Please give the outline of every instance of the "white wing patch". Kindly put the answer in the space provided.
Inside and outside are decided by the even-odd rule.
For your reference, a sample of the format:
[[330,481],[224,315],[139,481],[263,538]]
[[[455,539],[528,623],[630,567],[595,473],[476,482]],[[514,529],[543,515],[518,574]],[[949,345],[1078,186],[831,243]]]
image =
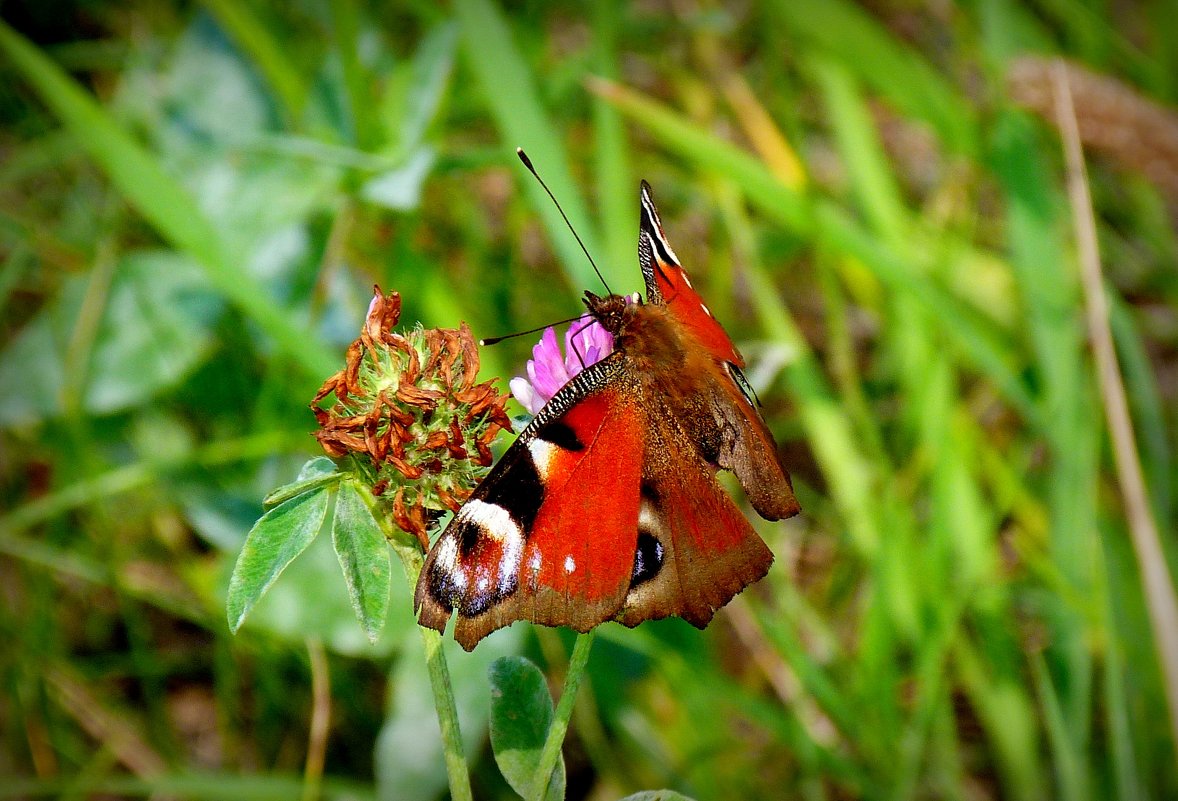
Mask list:
[[456,569],[458,556],[458,538],[454,536],[445,536],[439,542],[437,548],[436,562],[447,576],[451,579],[457,590],[464,591],[466,584],[466,576],[464,572]]
[[557,447],[553,443],[536,437],[527,444],[535,470],[542,482],[547,480],[553,454]]
[[[499,543],[502,550],[502,555],[499,570],[499,583],[503,584],[517,575],[520,564],[524,542],[523,532],[505,508],[476,499],[471,499],[458,513],[458,518],[476,525],[485,535]],[[448,540],[438,557],[445,567],[452,565],[457,557],[457,539]],[[461,571],[448,571],[455,575],[461,575]],[[479,590],[485,590],[485,586],[480,586]]]

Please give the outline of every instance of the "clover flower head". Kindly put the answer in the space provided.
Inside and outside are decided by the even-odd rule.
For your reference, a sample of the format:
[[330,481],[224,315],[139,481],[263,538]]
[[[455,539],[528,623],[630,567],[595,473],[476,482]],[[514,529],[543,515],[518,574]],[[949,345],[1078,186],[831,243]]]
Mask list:
[[601,360],[613,350],[613,336],[596,320],[577,320],[572,323],[565,335],[563,353],[553,326],[546,328],[541,339],[533,348],[533,358],[526,363],[526,375],[513,378],[510,382],[510,389],[516,400],[534,415],[566,384],[585,368]]
[[490,445],[501,430],[512,430],[504,405],[507,395],[498,393],[492,382],[476,383],[480,360],[475,342],[465,322],[457,329],[424,329],[419,325],[405,332],[396,332],[402,302],[396,291],[385,295],[376,287],[360,337],[348,348],[345,368],[325,382],[310,405],[320,426],[315,435],[328,455],[337,459],[351,456],[370,476],[374,496],[393,491],[392,515],[401,529],[416,536],[423,547],[428,547],[428,531],[446,510],[456,511],[471,493],[492,460]]

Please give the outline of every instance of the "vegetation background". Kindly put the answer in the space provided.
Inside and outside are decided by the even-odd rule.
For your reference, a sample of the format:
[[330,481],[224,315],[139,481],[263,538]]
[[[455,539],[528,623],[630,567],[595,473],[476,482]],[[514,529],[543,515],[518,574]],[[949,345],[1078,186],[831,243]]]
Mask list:
[[[265,495],[315,452],[308,401],[356,335],[374,283],[403,293],[407,320],[501,335],[575,314],[581,289],[601,287],[512,150],[525,146],[618,292],[640,289],[635,253],[638,178],[653,183],[673,244],[709,303],[742,348],[805,510],[798,520],[757,525],[779,558],[769,577],[733,602],[702,635],[679,621],[601,630],[566,748],[571,798],[607,799],[664,786],[701,798],[1161,799],[1178,797],[1177,745],[1151,618],[1172,603],[1178,558],[1174,437],[1178,395],[1178,116],[1178,7],[1173,1],[983,0],[955,3],[813,1],[540,3],[264,0],[4,2],[0,9],[0,685],[0,798],[438,798],[446,784],[407,586],[397,585],[385,636],[370,646],[354,617],[325,537],[291,566],[235,638],[226,631],[227,574]],[[1088,161],[1113,337],[1128,398],[1161,556],[1130,525],[1091,350],[1049,62],[1057,54],[1090,71],[1068,73]],[[530,653],[558,683],[571,637],[521,624],[492,637],[471,655],[450,654],[478,798],[513,798],[488,754],[486,664],[501,653]],[[520,339],[484,352],[484,377],[519,373],[530,343]]]

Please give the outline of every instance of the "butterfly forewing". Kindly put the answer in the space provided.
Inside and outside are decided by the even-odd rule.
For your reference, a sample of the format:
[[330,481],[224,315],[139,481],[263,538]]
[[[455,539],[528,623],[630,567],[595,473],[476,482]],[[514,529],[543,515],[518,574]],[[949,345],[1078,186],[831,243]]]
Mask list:
[[583,632],[617,615],[630,583],[637,534],[643,434],[634,411],[635,395],[625,378],[624,355],[619,352],[582,372],[556,395],[521,435],[478,488],[431,549],[417,586],[415,601],[421,623],[442,631],[453,609],[459,614],[454,636],[468,650],[489,632],[522,618],[549,625],[568,625]]
[[727,334],[696,291],[665,236],[650,186],[643,180],[640,198],[639,258],[647,291],[647,301],[667,306],[677,318],[715,358],[744,367],[744,361]]
[[[713,363],[698,368],[712,374],[714,379],[706,384],[712,413],[721,433],[721,449],[715,461],[718,466],[735,472],[755,509],[766,519],[775,520],[792,516],[800,510],[788,477],[778,458],[774,441],[757,408],[740,370],[745,360],[693,287],[665,236],[649,184],[643,181],[640,197],[639,259],[643,270],[649,300],[666,307],[685,329],[713,359]],[[709,428],[712,421],[704,421],[704,427]],[[696,440],[702,433],[695,430]]]

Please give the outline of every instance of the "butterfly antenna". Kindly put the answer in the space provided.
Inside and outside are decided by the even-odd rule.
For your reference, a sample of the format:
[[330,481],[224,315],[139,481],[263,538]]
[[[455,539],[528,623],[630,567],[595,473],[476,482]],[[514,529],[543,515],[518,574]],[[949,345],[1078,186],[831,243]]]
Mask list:
[[544,181],[539,175],[529,158],[521,147],[517,147],[516,152],[520,160],[537,180],[553,202],[568,228],[587,258],[608,294],[613,294],[595,262],[554,195]]
[[525,331],[521,331],[496,337],[481,339],[479,341],[479,346],[488,346],[497,344],[505,340],[516,337],[535,333],[552,326],[559,325],[583,319],[589,315],[582,314],[577,316],[558,321]]

